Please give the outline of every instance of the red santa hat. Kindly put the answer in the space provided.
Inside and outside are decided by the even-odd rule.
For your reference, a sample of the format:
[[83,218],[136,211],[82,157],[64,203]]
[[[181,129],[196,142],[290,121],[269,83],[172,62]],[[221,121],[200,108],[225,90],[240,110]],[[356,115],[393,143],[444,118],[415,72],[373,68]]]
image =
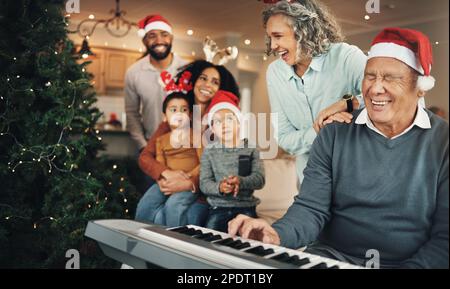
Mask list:
[[160,15],[149,15],[143,19],[139,21],[138,25],[139,29],[138,31],[138,35],[142,38],[146,35],[146,33],[152,30],[162,30],[172,34],[172,27],[170,23],[164,18]]
[[391,57],[400,60],[418,72],[420,75],[418,79],[417,85],[420,90],[425,91],[431,90],[434,86],[435,80],[430,74],[433,61],[431,44],[427,36],[420,32],[412,29],[392,28],[386,28],[377,35],[371,45],[368,58],[369,59],[376,57]]
[[232,111],[240,121],[241,117],[241,113],[239,107],[239,98],[234,94],[230,92],[222,90],[218,90],[212,99],[210,104],[206,112],[209,126],[212,126],[213,115],[218,111],[223,109],[227,109]]

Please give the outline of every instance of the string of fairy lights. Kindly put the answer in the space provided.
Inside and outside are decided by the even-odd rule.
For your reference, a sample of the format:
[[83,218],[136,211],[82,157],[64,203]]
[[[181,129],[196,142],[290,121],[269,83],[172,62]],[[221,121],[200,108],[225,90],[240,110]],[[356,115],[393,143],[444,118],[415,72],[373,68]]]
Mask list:
[[[56,219],[50,216],[46,216],[32,222],[33,224],[33,229],[37,229],[40,224],[44,221],[47,220],[53,221]],[[26,220],[27,221],[31,221],[32,218],[18,215],[10,215],[5,217],[5,221],[6,219],[7,221],[15,218],[18,219]],[[0,204],[0,207],[7,207],[11,209],[15,209],[11,206],[6,204]]]
[[[76,100],[76,85],[71,80],[67,80],[68,83],[73,86],[73,95],[71,103],[66,107],[71,110],[69,111],[70,117],[68,122],[63,126],[56,144],[47,146],[35,146],[27,148],[17,140],[17,138],[9,132],[10,127],[8,121],[4,116],[7,112],[7,110],[3,113],[2,118],[7,122],[6,131],[0,132],[0,136],[10,135],[18,146],[21,148],[21,153],[22,157],[26,153],[30,153],[33,155],[32,160],[28,161],[19,160],[14,165],[12,161],[8,163],[8,168],[14,173],[19,166],[26,164],[37,162],[46,162],[48,165],[48,173],[52,173],[52,169],[54,168],[61,172],[71,172],[75,164],[71,164],[69,169],[63,169],[58,167],[54,161],[56,157],[55,154],[56,149],[61,148],[65,149],[68,154],[71,154],[69,147],[61,143],[65,131],[67,130],[71,131],[73,129],[70,125],[74,119],[75,113],[75,109],[74,105]],[[43,91],[43,88],[15,89],[11,84],[11,77],[6,79],[7,84],[12,91],[17,93],[20,92],[29,92],[33,93],[36,91]],[[47,82],[45,85],[47,88],[51,86],[51,82]],[[21,75],[17,75],[15,79],[20,79]],[[101,142],[101,136],[96,138]],[[9,103],[7,100],[6,107],[9,107]],[[12,60],[17,61],[16,56]],[[85,132],[89,132],[89,128],[87,128]],[[55,125],[60,125],[57,121]],[[58,54],[56,50],[54,54]],[[3,99],[2,95],[1,99]]]
[[[51,216],[46,216],[32,222],[33,224],[33,229],[38,229],[39,225],[43,222],[47,220],[54,221],[58,221],[57,219]],[[15,218],[24,220],[31,221],[32,218],[18,215],[9,215],[3,218],[7,221],[11,220]],[[119,192],[122,193],[123,199],[125,205],[128,201],[125,195],[125,189],[120,187]],[[7,207],[13,210],[14,209],[12,206],[5,204],[0,203],[0,207]],[[99,193],[97,193],[97,199],[95,203],[96,205],[100,205]],[[126,206],[123,213],[128,214],[129,210]],[[120,179],[121,183],[125,181],[125,177],[121,177]],[[89,204],[88,203],[87,208],[87,209],[91,209],[93,205]],[[104,202],[108,201],[108,197],[106,196],[105,195]],[[112,182],[109,182],[108,185],[112,186]],[[117,165],[113,165],[113,170],[115,166],[117,169]]]
[[[71,172],[78,167],[73,162],[72,164],[64,163],[65,168],[60,168],[56,163],[56,153],[58,149],[63,149],[70,156],[75,148],[71,148],[62,142],[65,132],[72,131],[71,123],[75,118],[75,109],[77,85],[69,79],[67,83],[73,87],[73,96],[70,104],[66,105],[70,115],[67,122],[64,123],[56,143],[52,145],[42,146],[42,145],[27,147],[17,140],[17,139],[10,131],[10,123],[6,117],[10,103],[9,99],[0,94],[0,101],[5,101],[5,111],[0,114],[0,120],[6,124],[0,128],[0,137],[11,137],[20,149],[20,156],[31,155],[29,159],[22,159],[8,162],[8,168],[14,174],[21,166],[45,163],[48,167],[48,172],[50,175],[54,169],[62,173],[66,173],[73,178],[82,181],[86,181],[92,176],[90,171],[85,178],[79,178]],[[32,93],[42,91],[51,87],[52,83],[49,81],[45,83],[43,88],[30,87],[26,89],[15,89],[12,84],[14,78],[11,75],[6,78],[6,85],[15,93],[25,92]],[[46,216],[36,220],[32,221],[33,229],[37,229],[41,223],[47,220],[54,221],[58,220],[51,216]],[[129,210],[125,207],[128,201],[125,194],[125,189],[120,185],[119,192],[123,198],[124,208],[124,213],[128,214]],[[5,217],[6,222],[15,218],[24,220],[31,221],[31,217],[23,216],[12,214]],[[99,135],[99,130],[95,130],[95,136],[100,143],[102,139]],[[6,207],[13,211],[13,207],[7,204],[0,203],[0,207]],[[100,192],[97,192],[96,202],[97,206],[100,202]],[[90,126],[83,131],[86,133],[92,132]],[[115,163],[111,168],[115,171],[118,167]],[[21,75],[17,74],[14,79],[20,79]],[[120,178],[121,183],[125,181],[125,176]],[[88,204],[86,209],[91,209],[93,205]],[[17,62],[17,57],[12,57],[13,62]],[[105,196],[104,201],[108,201],[108,196]],[[54,55],[58,55],[58,51],[54,51]],[[107,184],[112,187],[112,181]],[[86,99],[81,103],[87,104]],[[85,67],[81,70],[85,73]],[[56,126],[60,125],[57,121]]]

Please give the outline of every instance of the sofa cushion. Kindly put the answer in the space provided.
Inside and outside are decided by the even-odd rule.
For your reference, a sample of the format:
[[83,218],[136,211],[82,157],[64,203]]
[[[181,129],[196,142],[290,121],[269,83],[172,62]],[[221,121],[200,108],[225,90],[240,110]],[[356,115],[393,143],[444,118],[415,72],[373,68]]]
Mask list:
[[264,160],[265,176],[265,185],[263,189],[255,191],[254,194],[256,197],[260,198],[261,202],[256,209],[258,216],[272,223],[283,216],[289,207],[293,202],[294,197],[298,194],[297,184],[296,165],[295,158],[290,156],[283,157],[271,160]]

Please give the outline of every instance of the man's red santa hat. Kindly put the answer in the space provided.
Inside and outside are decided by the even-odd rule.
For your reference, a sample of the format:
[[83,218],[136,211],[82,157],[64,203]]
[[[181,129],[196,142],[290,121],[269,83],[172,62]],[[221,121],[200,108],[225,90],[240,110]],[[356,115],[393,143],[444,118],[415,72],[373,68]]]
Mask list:
[[421,75],[418,78],[417,86],[420,90],[425,91],[431,90],[434,86],[435,80],[430,74],[433,61],[431,44],[427,36],[420,32],[412,29],[392,28],[386,28],[378,34],[372,43],[368,58],[369,59],[376,57],[389,57],[397,59],[403,62],[415,70]]
[[230,92],[222,90],[218,90],[212,99],[208,107],[207,112],[206,110],[209,125],[212,126],[213,115],[220,110],[227,109],[231,111],[235,114],[239,121],[241,120],[241,113],[239,107],[239,98],[234,94]]
[[160,15],[150,15],[139,21],[138,25],[139,29],[138,31],[138,35],[142,38],[146,35],[146,33],[152,30],[160,30],[165,31],[171,34],[172,34],[172,27],[170,23],[164,18]]

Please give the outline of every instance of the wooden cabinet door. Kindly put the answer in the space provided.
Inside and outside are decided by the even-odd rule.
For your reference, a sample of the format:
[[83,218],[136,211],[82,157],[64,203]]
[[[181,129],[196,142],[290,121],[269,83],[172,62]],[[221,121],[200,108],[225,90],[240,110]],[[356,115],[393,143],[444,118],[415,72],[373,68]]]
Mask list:
[[130,52],[128,53],[127,54],[127,68],[128,68],[141,58],[143,54],[142,53]]
[[[92,74],[91,84],[92,84],[97,94],[101,94],[105,92],[104,77],[104,67],[105,63],[104,59],[105,55],[105,50],[98,48],[91,48],[91,51],[95,54],[88,57],[88,58],[76,60],[80,64],[86,62],[91,62],[85,66],[87,72]],[[78,52],[79,48],[77,45],[76,49]]]
[[126,68],[127,70],[127,57],[126,53],[120,52],[111,51],[107,51],[106,55],[105,80],[105,86],[111,88],[122,88],[124,87]]
[[[125,76],[127,69],[142,57],[142,53],[128,50],[123,50],[111,48],[91,47],[91,49],[94,54],[85,59],[80,59],[79,63],[90,61],[91,63],[86,66],[86,70],[94,76],[91,81],[98,95],[107,94],[117,90],[123,89],[125,86]],[[80,49],[77,46],[77,51]]]
[[93,75],[92,84],[94,87],[97,94],[102,94],[105,92],[104,73],[104,58],[105,54],[103,50],[101,49],[90,49],[93,51],[94,55],[89,57],[88,60],[92,62],[91,63],[87,65],[86,70]]

